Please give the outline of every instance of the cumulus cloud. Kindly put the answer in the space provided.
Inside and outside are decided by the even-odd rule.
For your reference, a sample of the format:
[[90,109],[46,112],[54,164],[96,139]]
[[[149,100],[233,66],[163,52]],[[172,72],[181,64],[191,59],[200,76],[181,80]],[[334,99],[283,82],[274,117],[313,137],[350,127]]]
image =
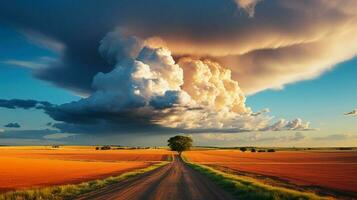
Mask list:
[[[50,63],[49,67],[34,70],[34,75],[38,78],[49,81],[58,85],[75,91],[90,94],[94,91],[91,87],[93,77],[99,72],[108,73],[115,68],[114,62],[109,62],[98,53],[98,43],[105,35],[116,27],[121,27],[127,34],[137,36],[145,39],[155,37],[161,37],[176,60],[182,57],[209,58],[231,69],[233,80],[239,81],[240,87],[246,94],[252,94],[264,90],[274,88],[281,88],[285,85],[297,81],[315,78],[339,63],[355,57],[357,50],[357,15],[354,9],[357,5],[356,0],[346,0],[341,3],[328,0],[314,0],[310,1],[292,0],[275,0],[271,1],[247,0],[178,0],[172,1],[160,0],[149,3],[145,0],[119,1],[109,1],[79,0],[74,3],[65,1],[54,4],[50,1],[35,4],[29,9],[27,3],[15,1],[0,1],[0,23],[5,24],[23,32],[29,33],[31,41],[56,51],[58,55],[58,60]],[[250,17],[236,13],[238,9],[243,9]]]
[[5,125],[4,126],[4,127],[9,128],[19,128],[22,126],[20,124],[15,122],[16,123],[9,123]]
[[[110,131],[123,128],[123,124],[136,123],[145,127],[158,125],[163,127],[183,129],[250,129],[254,127],[259,127],[259,123],[265,123],[266,119],[250,117],[251,110],[245,104],[245,98],[236,81],[232,80],[230,70],[224,68],[217,63],[207,60],[202,61],[189,58],[182,58],[177,64],[168,49],[164,47],[152,47],[152,40],[146,41],[133,36],[124,36],[120,29],[110,33],[103,39],[99,48],[100,53],[110,62],[115,63],[115,68],[107,73],[98,73],[93,79],[92,87],[96,90],[92,95],[79,101],[65,104],[45,110],[55,120],[73,124],[56,124],[56,128],[71,130],[87,128],[92,123],[110,127]],[[114,123],[122,124],[118,126]]]
[[355,110],[353,110],[350,112],[345,113],[344,115],[351,116],[356,116],[357,114],[357,109]]
[[110,63],[114,64],[114,69],[106,73],[100,72],[95,75],[92,82],[93,93],[89,96],[80,100],[60,105],[53,105],[49,103],[32,100],[1,100],[0,106],[11,108],[32,108],[43,109],[50,117],[59,122],[51,125],[65,133],[93,133],[151,132],[156,130],[170,132],[174,131],[195,133],[210,132],[226,132],[230,133],[251,131],[308,130],[310,125],[299,119],[288,121],[282,120],[270,126],[271,117],[263,115],[268,109],[255,113],[245,105],[246,98],[237,81],[232,79],[231,70],[209,59],[197,59],[190,57],[181,57],[177,63],[170,50],[163,45],[164,41],[157,38],[142,39],[138,37],[126,34],[124,30],[119,28],[107,34],[101,41],[99,49],[100,54]]

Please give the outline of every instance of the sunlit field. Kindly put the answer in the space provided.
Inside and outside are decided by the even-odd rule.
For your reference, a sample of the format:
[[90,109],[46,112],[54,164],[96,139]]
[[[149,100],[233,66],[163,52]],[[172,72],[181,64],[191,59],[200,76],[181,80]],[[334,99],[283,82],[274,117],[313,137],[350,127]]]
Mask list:
[[266,181],[266,178],[286,183],[285,186],[290,184],[294,185],[293,189],[314,189],[319,188],[319,191],[333,191],[340,193],[352,194],[357,192],[357,151],[280,151],[271,153],[265,152],[242,152],[238,150],[200,150],[185,152],[185,157],[190,161],[195,163],[202,164],[221,170],[242,175],[246,175]]
[[62,148],[40,147],[0,147],[0,192],[18,189],[23,189],[28,188],[77,183],[90,180],[105,178],[111,176],[116,176],[126,172],[141,168],[144,168],[156,163],[169,159],[172,153],[166,150],[147,149],[143,150],[95,150],[95,147],[66,147]]

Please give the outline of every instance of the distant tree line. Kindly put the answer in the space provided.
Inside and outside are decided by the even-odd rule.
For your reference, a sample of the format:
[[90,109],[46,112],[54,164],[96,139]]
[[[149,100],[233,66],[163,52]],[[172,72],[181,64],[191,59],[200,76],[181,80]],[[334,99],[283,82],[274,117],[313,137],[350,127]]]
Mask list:
[[[255,148],[251,147],[249,148],[252,153],[259,152],[275,152],[275,149],[266,149],[268,150],[262,149],[258,149],[258,150]],[[246,147],[240,147],[239,150],[243,152],[249,151],[248,150],[248,148]]]

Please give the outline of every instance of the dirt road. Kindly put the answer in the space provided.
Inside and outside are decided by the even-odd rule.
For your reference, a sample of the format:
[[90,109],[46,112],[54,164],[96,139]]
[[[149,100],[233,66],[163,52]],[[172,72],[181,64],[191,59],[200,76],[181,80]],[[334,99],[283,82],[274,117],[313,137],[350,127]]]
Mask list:
[[91,199],[100,200],[229,200],[233,198],[219,188],[206,177],[195,171],[186,165],[179,157],[175,157],[173,162],[165,166],[137,177],[130,179],[124,181],[87,194],[79,198],[81,200],[87,200]]

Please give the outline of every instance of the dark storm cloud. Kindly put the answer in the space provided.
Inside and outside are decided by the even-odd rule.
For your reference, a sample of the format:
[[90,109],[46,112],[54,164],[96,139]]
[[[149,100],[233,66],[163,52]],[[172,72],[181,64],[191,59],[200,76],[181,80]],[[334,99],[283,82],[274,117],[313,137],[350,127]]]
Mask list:
[[11,128],[20,128],[21,126],[21,125],[15,122],[16,123],[9,123],[5,125],[4,126],[4,127]]
[[33,108],[38,109],[42,109],[47,108],[52,106],[52,104],[48,102],[44,101],[30,100],[14,99],[8,100],[4,99],[0,99],[0,107],[11,109],[21,108],[25,109],[29,109]]
[[347,0],[342,4],[334,1],[318,0],[305,1],[301,0],[255,0],[177,0],[173,1],[163,0],[148,1],[144,0],[108,0],[104,1],[90,0],[65,0],[61,1],[21,0],[2,0],[0,4],[0,23],[14,28],[25,33],[31,40],[58,52],[58,60],[50,63],[48,68],[34,70],[35,76],[60,86],[84,93],[92,93],[91,83],[93,76],[99,72],[108,72],[114,67],[106,63],[98,52],[99,41],[108,33],[118,27],[126,29],[128,33],[142,38],[161,37],[176,57],[185,55],[211,58],[220,61],[232,69],[233,78],[239,81],[244,91],[248,93],[252,93],[271,88],[278,88],[288,83],[316,77],[337,63],[352,58],[357,52],[355,38],[356,32],[356,0]]
[[16,99],[8,100],[0,99],[0,107],[9,108],[9,109],[22,108],[26,109],[33,108],[37,105],[37,101],[33,100],[24,100]]

